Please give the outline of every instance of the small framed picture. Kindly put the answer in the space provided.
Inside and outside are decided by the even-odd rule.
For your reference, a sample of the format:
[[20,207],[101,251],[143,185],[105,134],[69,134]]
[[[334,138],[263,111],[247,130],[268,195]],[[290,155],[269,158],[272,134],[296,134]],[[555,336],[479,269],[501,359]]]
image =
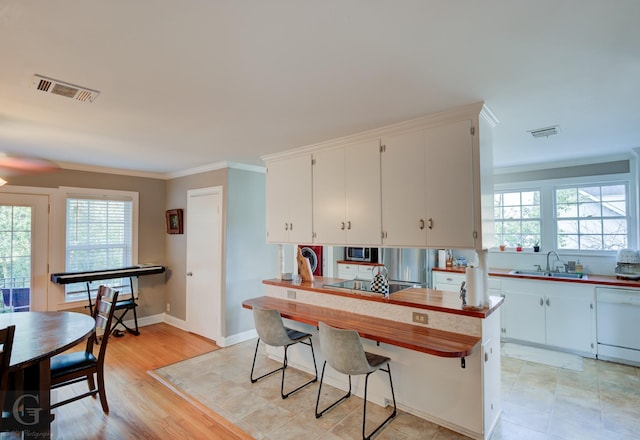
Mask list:
[[183,234],[183,210],[181,209],[166,210],[166,225],[168,234]]

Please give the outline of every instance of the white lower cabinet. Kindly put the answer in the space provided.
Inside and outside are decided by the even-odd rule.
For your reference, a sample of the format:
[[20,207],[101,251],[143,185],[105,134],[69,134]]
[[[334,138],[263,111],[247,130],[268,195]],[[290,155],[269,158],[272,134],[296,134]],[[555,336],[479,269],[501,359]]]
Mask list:
[[593,285],[564,282],[504,279],[502,283],[502,293],[505,298],[504,308],[504,320],[502,324],[502,334],[504,338],[546,345],[583,353],[596,354],[596,338],[595,289]]
[[366,264],[338,263],[338,278],[346,279],[350,279],[373,280],[373,269],[378,266]]
[[504,307],[505,322],[504,323],[504,336],[513,339],[543,344],[546,342],[546,332],[545,327],[546,323],[543,294],[527,291],[527,286],[511,286],[511,283],[503,283],[503,294],[505,298]]
[[433,289],[438,290],[450,292],[455,292],[459,293],[462,282],[466,280],[466,274],[448,272],[438,271],[432,271],[433,281]]
[[447,297],[453,300],[459,300],[460,290],[462,282],[466,280],[466,276],[465,274],[437,271],[432,271],[432,284],[434,290],[438,290],[443,292],[443,296]]

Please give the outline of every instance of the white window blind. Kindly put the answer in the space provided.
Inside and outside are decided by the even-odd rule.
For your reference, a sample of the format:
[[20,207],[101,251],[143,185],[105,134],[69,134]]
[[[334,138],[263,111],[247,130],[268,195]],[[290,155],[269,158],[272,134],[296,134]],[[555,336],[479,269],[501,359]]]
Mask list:
[[[79,197],[66,197],[66,272],[77,272],[127,267],[132,265],[133,204],[132,200],[123,200],[108,198],[93,198],[89,195]],[[86,283],[75,283],[66,285],[66,291],[67,300],[77,300],[86,298]],[[119,279],[103,280],[98,284],[104,284],[123,292],[130,292],[129,279],[124,277]],[[98,289],[95,282],[91,289]]]

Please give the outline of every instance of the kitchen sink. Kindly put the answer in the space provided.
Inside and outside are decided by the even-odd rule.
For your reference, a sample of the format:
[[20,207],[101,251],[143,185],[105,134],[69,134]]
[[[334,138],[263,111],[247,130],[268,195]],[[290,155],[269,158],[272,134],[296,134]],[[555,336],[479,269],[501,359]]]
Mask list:
[[543,276],[548,276],[546,272],[539,271],[521,270],[513,270],[509,272],[509,274],[516,275],[536,276],[545,277]]
[[576,279],[586,279],[586,275],[584,274],[575,273],[563,272],[550,272],[549,275],[551,277],[563,278]]
[[587,279],[585,274],[572,273],[564,272],[548,272],[544,271],[524,270],[512,270],[508,274],[517,275],[530,276],[552,278],[580,279]]

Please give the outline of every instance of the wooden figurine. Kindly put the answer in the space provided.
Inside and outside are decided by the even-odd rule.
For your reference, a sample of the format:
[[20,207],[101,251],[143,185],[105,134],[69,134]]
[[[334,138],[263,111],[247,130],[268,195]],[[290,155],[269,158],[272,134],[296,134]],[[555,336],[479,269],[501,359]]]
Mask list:
[[311,265],[309,259],[303,256],[300,248],[298,248],[297,255],[297,260],[299,271],[302,281],[313,281],[314,279],[313,273],[311,269]]

